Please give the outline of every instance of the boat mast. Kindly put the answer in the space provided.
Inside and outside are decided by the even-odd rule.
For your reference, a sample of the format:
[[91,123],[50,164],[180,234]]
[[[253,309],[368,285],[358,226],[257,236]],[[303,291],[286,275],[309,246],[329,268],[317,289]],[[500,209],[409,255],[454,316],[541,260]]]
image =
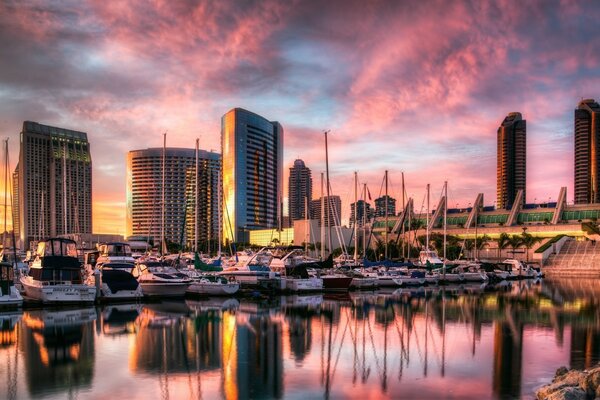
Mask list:
[[386,170],[385,173],[385,209],[384,207],[385,213],[385,234],[384,239],[385,237],[385,259],[388,259],[388,170]]
[[304,203],[305,209],[305,253],[308,254],[308,247],[310,240],[310,231],[308,215],[308,196],[305,196],[304,201],[305,199],[305,205]]
[[367,191],[366,186],[366,182],[363,186],[363,222],[362,226],[363,232],[363,247],[364,257],[365,259],[367,255],[366,242],[366,223],[367,219],[366,206],[366,193]]
[[331,209],[330,186],[329,172],[328,159],[328,147],[327,136],[330,130],[324,131],[325,141],[326,168],[326,180],[327,202],[327,237],[329,249],[329,253],[333,251],[332,246],[331,236],[330,215]]
[[447,244],[447,206],[448,202],[447,193],[447,181],[445,181],[444,184],[444,218],[443,241],[443,276],[444,280],[445,280],[446,270],[446,264],[447,248],[446,250]]
[[321,228],[320,232],[321,240],[321,259],[324,260],[325,250],[324,251],[325,241],[325,228],[324,223],[325,219],[324,216],[325,210],[324,185],[324,175],[322,171],[321,173],[321,211],[320,215],[321,219]]
[[402,248],[402,257],[406,259],[406,250],[405,229],[404,225],[405,226],[404,222],[406,220],[406,213],[405,192],[404,171],[401,173],[402,181],[402,201],[403,207],[404,221],[403,220],[402,223],[402,241],[403,239]]
[[218,204],[217,208],[218,220],[218,257],[220,258],[221,257],[222,235],[222,219],[221,215],[222,211],[221,212],[222,204],[222,200],[221,196],[222,192],[222,182],[221,175],[222,173],[221,168],[219,169],[218,178]]
[[[6,243],[7,223],[7,200],[8,168],[9,170],[8,161],[8,138],[5,139],[4,158],[4,167],[5,171],[4,178],[4,229],[2,237],[2,244],[3,250]],[[14,231],[14,226],[13,229]]]
[[199,171],[199,138],[196,138],[195,157],[195,193],[194,200],[195,198],[194,221],[194,243],[193,245],[194,253],[196,253],[198,249],[198,205]]
[[354,203],[355,207],[354,212],[355,210],[354,217],[354,262],[357,263],[358,261],[358,204],[358,190],[357,173],[355,170],[354,175]]
[[165,221],[165,170],[166,148],[166,131],[163,135],[162,163],[162,182],[161,193],[162,197],[161,202],[161,236],[160,249],[159,251],[162,256],[163,254],[163,249],[165,237],[165,231],[164,227]]
[[426,225],[426,251],[429,251],[429,225],[430,205],[430,184],[427,184],[426,188],[427,192],[427,204]]
[[66,188],[67,184],[66,171],[66,150],[67,152],[66,140],[63,144],[63,200],[63,234],[67,235],[67,199]]

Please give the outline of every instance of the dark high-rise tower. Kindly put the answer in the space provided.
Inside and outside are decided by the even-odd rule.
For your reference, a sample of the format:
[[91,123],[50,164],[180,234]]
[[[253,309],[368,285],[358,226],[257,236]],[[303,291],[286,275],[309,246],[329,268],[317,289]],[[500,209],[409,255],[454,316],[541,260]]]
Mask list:
[[92,233],[92,163],[87,133],[40,124],[36,122],[25,121],[20,136],[20,148],[19,161],[13,175],[15,190],[13,194],[13,214],[16,218],[14,229],[20,243],[20,247],[24,249],[30,248],[31,242],[45,239],[50,236],[78,233]]
[[277,122],[268,120],[256,114],[240,108],[236,108],[227,112],[222,118],[221,130],[223,203],[223,234],[225,240],[236,242],[249,242],[249,230],[276,228],[281,220],[282,175],[283,157],[283,127]]
[[526,120],[523,120],[521,114],[517,112],[511,112],[503,121],[497,132],[497,207],[503,209],[510,209],[512,206],[518,191],[523,189],[523,194],[522,203],[525,204],[526,194]]
[[291,221],[300,220],[308,217],[307,205],[312,199],[312,180],[311,171],[305,164],[303,160],[298,159],[294,161],[294,166],[290,168],[288,191],[289,213]]
[[594,99],[587,99],[580,102],[574,114],[574,192],[576,204],[595,203],[600,203],[600,185],[598,181],[600,174],[600,153],[598,147],[600,144],[600,106]]

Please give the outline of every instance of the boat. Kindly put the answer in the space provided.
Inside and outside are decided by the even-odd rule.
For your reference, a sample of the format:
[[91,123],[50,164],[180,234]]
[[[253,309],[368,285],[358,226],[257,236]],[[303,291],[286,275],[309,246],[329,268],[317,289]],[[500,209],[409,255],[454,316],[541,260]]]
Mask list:
[[530,279],[538,277],[538,273],[534,270],[520,261],[516,259],[507,259],[498,265],[500,269],[511,272],[513,279]]
[[319,278],[323,280],[323,291],[348,291],[352,282],[353,278],[340,273],[330,272],[325,275],[321,275]]
[[133,276],[137,278],[142,290],[144,296],[153,297],[183,297],[188,287],[192,282],[192,279],[183,274],[170,265],[163,262],[150,261],[138,263],[133,271]]
[[426,274],[424,271],[416,270],[411,270],[407,271],[403,270],[399,270],[391,274],[393,281],[399,286],[423,286],[426,282]]
[[464,278],[464,281],[469,282],[487,282],[489,279],[485,271],[481,270],[479,263],[469,263],[467,264],[460,264],[453,269],[457,273],[462,274]]
[[286,285],[286,289],[293,292],[299,292],[318,291],[322,290],[324,286],[323,279],[309,275],[304,264],[290,267],[286,267],[286,273],[285,277]]
[[229,280],[224,277],[216,275],[208,275],[208,274],[194,281],[188,286],[186,293],[194,295],[206,295],[223,296],[232,295],[238,292],[240,284],[234,280]]
[[35,259],[29,269],[28,275],[21,277],[20,281],[27,297],[46,303],[91,303],[95,301],[96,295],[96,288],[84,283],[82,266],[77,257],[76,241],[63,238],[51,238],[38,244]]
[[103,264],[99,267],[91,278],[99,291],[100,297],[105,300],[121,300],[142,298],[143,294],[143,290],[139,282],[133,275],[136,265],[131,263],[121,262],[109,262]]
[[12,264],[7,262],[0,262],[0,308],[11,308],[20,307],[23,302],[23,298],[15,286],[14,272],[14,268]]

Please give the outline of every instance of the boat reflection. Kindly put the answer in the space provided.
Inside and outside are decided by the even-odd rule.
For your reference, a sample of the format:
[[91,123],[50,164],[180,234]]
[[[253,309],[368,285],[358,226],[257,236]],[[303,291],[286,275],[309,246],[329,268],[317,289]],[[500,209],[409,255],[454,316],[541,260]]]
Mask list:
[[24,355],[26,379],[29,392],[32,397],[39,396],[49,392],[54,393],[63,393],[63,396],[76,394],[82,390],[91,388],[93,379],[95,351],[93,323],[96,318],[96,310],[92,308],[79,309],[26,311],[23,315],[20,325],[19,349]]

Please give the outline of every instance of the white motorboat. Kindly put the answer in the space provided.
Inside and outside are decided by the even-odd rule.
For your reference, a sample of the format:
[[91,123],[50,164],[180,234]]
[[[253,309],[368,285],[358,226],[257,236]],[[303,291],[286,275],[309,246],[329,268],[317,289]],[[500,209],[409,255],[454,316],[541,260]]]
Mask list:
[[426,275],[424,271],[416,270],[410,271],[398,271],[392,274],[393,279],[397,286],[423,286],[426,282]]
[[206,275],[194,281],[188,286],[186,293],[196,295],[216,295],[214,296],[233,295],[240,289],[240,284],[234,281],[230,281],[221,276],[213,275]]
[[95,301],[96,295],[96,287],[84,284],[82,267],[77,257],[76,243],[70,239],[58,238],[53,238],[39,243],[36,253],[36,257],[29,269],[28,275],[21,277],[20,281],[27,297],[46,303],[91,303]]
[[298,292],[319,291],[323,289],[323,279],[318,277],[309,275],[304,264],[285,268],[285,274],[286,289],[293,292]]
[[468,264],[464,264],[460,265],[455,268],[456,273],[462,274],[464,278],[464,281],[469,282],[487,282],[489,279],[485,271],[481,270],[479,264],[475,263],[470,263]]
[[514,279],[529,279],[536,278],[538,275],[537,271],[526,265],[522,262],[516,259],[507,259],[497,266],[502,270],[509,271]]
[[175,268],[162,262],[144,262],[138,263],[133,272],[133,276],[136,276],[142,288],[143,295],[151,297],[180,297],[184,296],[188,287],[193,282],[190,278],[176,270]]
[[14,268],[12,264],[5,262],[0,262],[0,308],[20,307],[23,302],[23,298],[15,286],[14,279]]
[[142,288],[139,282],[132,274],[136,268],[135,264],[123,262],[107,262],[99,266],[93,275],[88,278],[88,283],[93,283],[100,291],[100,297],[105,300],[120,300],[141,298],[143,294]]

